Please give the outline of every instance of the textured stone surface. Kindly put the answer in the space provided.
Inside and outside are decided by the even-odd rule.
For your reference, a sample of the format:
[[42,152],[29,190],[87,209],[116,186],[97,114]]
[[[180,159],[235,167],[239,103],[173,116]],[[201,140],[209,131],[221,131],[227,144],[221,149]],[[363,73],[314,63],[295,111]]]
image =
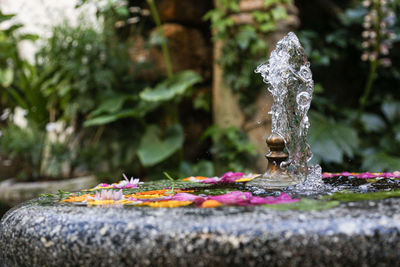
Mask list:
[[156,209],[140,207],[93,207],[52,204],[48,205],[35,202],[26,203],[9,211],[3,218],[0,224],[0,260],[3,266],[193,266],[240,266],[379,266],[398,265],[400,261],[400,199],[387,199],[380,201],[370,201],[342,204],[336,208],[327,210],[306,212],[298,211],[277,211],[262,207],[227,207],[212,209],[180,208],[172,209]]

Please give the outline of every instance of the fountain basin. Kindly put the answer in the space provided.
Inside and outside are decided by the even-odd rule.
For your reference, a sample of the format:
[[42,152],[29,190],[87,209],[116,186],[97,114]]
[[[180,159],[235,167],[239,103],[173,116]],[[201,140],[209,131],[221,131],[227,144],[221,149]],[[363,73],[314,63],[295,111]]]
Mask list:
[[314,266],[381,265],[398,264],[400,257],[400,199],[396,198],[355,202],[343,202],[332,208],[320,210],[277,210],[264,206],[253,206],[249,207],[227,206],[207,209],[194,207],[166,208],[157,208],[126,206],[82,206],[59,202],[45,202],[41,199],[32,200],[10,210],[3,218],[0,224],[0,261],[3,266],[119,266],[187,266],[191,265],[206,266],[216,265],[227,266],[263,266],[267,265],[286,266]]

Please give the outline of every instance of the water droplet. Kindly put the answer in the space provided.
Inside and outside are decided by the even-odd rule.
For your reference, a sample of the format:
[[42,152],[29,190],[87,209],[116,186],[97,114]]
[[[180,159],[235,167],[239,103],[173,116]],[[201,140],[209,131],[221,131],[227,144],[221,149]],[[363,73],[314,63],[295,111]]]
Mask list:
[[299,106],[303,108],[305,107],[309,107],[311,103],[311,96],[306,92],[302,92],[298,94],[296,98],[296,101]]

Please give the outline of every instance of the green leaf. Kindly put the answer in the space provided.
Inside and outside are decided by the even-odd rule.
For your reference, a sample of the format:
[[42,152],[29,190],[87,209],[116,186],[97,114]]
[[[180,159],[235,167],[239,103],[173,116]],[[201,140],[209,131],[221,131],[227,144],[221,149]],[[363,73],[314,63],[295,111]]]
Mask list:
[[184,161],[180,164],[180,172],[183,177],[194,176],[201,176],[210,177],[214,176],[214,166],[212,162],[206,160],[202,160],[195,164],[194,164]]
[[276,4],[282,2],[279,0],[264,0],[264,6],[268,7]]
[[196,72],[192,71],[185,71],[175,75],[171,78],[164,81],[160,83],[153,89],[148,88],[141,92],[140,96],[143,100],[151,102],[155,102],[168,101],[174,99],[179,96],[181,96],[192,86],[202,80],[202,78]]
[[276,26],[274,22],[266,22],[268,23],[264,23],[259,26],[260,30],[265,33],[273,31],[276,29]]
[[179,125],[173,125],[168,128],[165,132],[164,136],[162,136],[161,131],[156,125],[151,125],[146,128],[146,131],[141,140],[138,150],[138,156],[143,166],[147,167],[152,166],[161,162],[165,160],[182,147],[184,139],[183,128]]
[[120,95],[116,96],[110,97],[109,98],[102,101],[99,107],[92,112],[91,112],[90,116],[96,116],[103,113],[114,113],[120,110],[122,107],[124,103],[129,97],[124,95]]
[[364,155],[362,164],[361,169],[366,170],[373,172],[379,172],[388,171],[399,170],[400,168],[400,157],[398,157],[392,156],[384,152],[380,152],[376,153],[372,153],[368,155]]
[[0,12],[0,23],[2,23],[3,22],[11,19],[15,16],[17,15],[13,14],[5,14],[1,12],[1,9]]
[[392,191],[387,191],[379,192],[365,193],[343,192],[337,192],[331,195],[321,197],[321,199],[329,200],[333,200],[345,202],[358,201],[372,200],[376,200],[394,197],[400,197],[400,190],[396,190]]
[[393,127],[395,135],[395,139],[400,145],[400,124],[397,125]]
[[84,127],[95,126],[107,124],[115,121],[119,119],[129,117],[133,117],[137,116],[137,113],[134,111],[136,110],[128,109],[127,110],[123,110],[114,114],[112,114],[102,115],[88,120],[83,123]]
[[382,104],[382,111],[388,120],[393,123],[395,121],[400,119],[400,102],[393,101],[389,101]]
[[12,83],[14,79],[14,73],[13,69],[9,68],[7,68],[3,70],[0,69],[0,85],[6,88],[10,86]]
[[200,109],[205,111],[208,112],[210,111],[211,100],[209,99],[211,98],[209,93],[199,93],[193,100],[193,107],[196,109]]
[[22,108],[26,110],[28,109],[28,105],[26,101],[20,95],[15,89],[10,87],[11,88],[7,88],[7,90],[9,93],[14,99],[18,105],[22,107]]
[[341,123],[338,123],[331,119],[324,117],[322,114],[314,112],[310,112],[310,119],[311,125],[309,133],[309,142],[313,153],[317,158],[321,158],[323,161],[328,162],[340,163],[343,159],[344,155],[352,157],[354,150],[358,147],[359,141],[356,131],[352,128]]
[[339,14],[338,13],[338,17],[344,25],[344,26],[348,26],[354,24],[362,24],[363,20],[363,17],[366,15],[367,11],[365,8],[356,8],[352,9],[347,9],[346,11]]
[[123,16],[127,16],[129,15],[129,11],[128,11],[127,7],[123,6],[119,7],[118,6],[115,10],[118,15]]
[[343,48],[347,47],[348,43],[348,41],[346,37],[346,31],[342,30],[338,30],[326,35],[325,39],[328,43],[332,43],[335,44],[340,47]]
[[39,36],[35,34],[23,34],[19,36],[19,39],[22,40],[26,40],[35,41],[39,39]]
[[257,35],[253,28],[249,27],[246,27],[238,32],[236,35],[236,40],[239,47],[243,50],[247,49],[248,48],[250,43],[252,40],[257,38]]
[[284,19],[288,16],[287,15],[286,9],[281,6],[278,6],[276,7],[271,10],[271,14],[275,21],[282,19]]
[[371,113],[366,113],[361,116],[361,121],[363,124],[367,132],[378,132],[382,130],[386,127],[386,125],[382,118],[379,116],[375,114]]
[[15,24],[11,26],[5,30],[3,31],[6,32],[7,34],[11,34],[17,30],[23,27],[23,24]]
[[333,208],[339,205],[341,203],[338,201],[321,201],[309,199],[302,199],[298,202],[296,202],[284,204],[264,205],[265,207],[272,208],[272,209],[284,211],[285,210],[301,210],[305,211],[318,210],[328,209]]
[[[158,104],[156,103],[151,102],[141,101],[135,107],[131,109],[115,110],[115,113],[99,115],[99,116],[89,119],[83,123],[85,127],[91,126],[102,125],[113,122],[120,119],[130,117],[140,118],[144,117],[147,113],[153,110],[158,107]],[[104,107],[103,111],[105,111],[107,107]],[[110,111],[108,104],[108,111]],[[95,114],[100,113],[99,111]],[[111,111],[113,111],[112,108]]]
[[163,34],[159,31],[154,31],[150,34],[149,43],[152,46],[160,46],[165,43],[167,42],[167,41]]

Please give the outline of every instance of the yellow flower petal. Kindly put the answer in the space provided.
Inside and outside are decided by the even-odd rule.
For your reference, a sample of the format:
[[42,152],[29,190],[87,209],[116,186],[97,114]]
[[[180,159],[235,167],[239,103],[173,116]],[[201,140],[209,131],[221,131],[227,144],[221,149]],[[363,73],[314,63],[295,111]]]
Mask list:
[[139,205],[143,205],[155,208],[172,208],[184,206],[187,206],[193,203],[190,201],[178,201],[173,200],[169,201],[165,201],[149,202],[145,202]]
[[242,178],[235,181],[236,182],[247,182],[253,179],[254,178]]
[[113,204],[116,202],[113,200],[94,200],[96,201],[91,201],[87,203],[90,205],[108,205]]
[[117,204],[129,204],[135,202],[127,199],[121,199],[123,200],[119,200],[114,203]]
[[90,189],[86,190],[88,191],[92,191],[102,189],[111,189],[115,187],[112,186],[108,186],[104,187],[97,187]]

